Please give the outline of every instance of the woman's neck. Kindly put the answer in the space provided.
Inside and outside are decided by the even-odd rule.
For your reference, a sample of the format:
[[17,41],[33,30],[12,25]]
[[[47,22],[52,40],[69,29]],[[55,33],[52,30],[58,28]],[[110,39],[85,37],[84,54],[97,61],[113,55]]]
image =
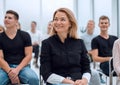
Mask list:
[[67,33],[57,33],[62,43],[63,42],[64,44],[64,42],[67,37]]

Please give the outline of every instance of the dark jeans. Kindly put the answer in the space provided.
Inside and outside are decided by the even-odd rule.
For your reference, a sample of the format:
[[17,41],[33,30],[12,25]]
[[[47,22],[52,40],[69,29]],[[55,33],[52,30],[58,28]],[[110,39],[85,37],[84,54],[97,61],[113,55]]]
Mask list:
[[39,54],[39,45],[33,45],[33,51],[35,54],[35,56],[33,57],[38,58]]
[[39,50],[39,45],[33,45],[33,51],[35,54],[34,59],[35,57],[35,62],[33,63],[37,66],[35,67],[38,67],[37,61],[38,62]]
[[[109,62],[107,61],[108,62],[104,62],[100,64],[100,67],[104,74],[108,76],[109,76]],[[113,70],[113,59],[111,62],[111,70]],[[114,71],[113,76],[116,76],[116,73]]]

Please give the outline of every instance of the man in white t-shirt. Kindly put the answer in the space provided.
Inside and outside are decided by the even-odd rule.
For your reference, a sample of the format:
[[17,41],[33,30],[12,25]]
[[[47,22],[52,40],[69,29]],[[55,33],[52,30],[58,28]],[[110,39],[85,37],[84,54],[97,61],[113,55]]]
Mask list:
[[32,30],[28,31],[31,37],[33,49],[33,52],[36,54],[34,55],[35,61],[34,60],[35,67],[39,68],[37,67],[39,67],[37,62],[38,62],[39,51],[40,47],[40,35],[39,30],[38,32],[36,28],[37,24],[35,21],[32,21],[31,24],[31,29]]

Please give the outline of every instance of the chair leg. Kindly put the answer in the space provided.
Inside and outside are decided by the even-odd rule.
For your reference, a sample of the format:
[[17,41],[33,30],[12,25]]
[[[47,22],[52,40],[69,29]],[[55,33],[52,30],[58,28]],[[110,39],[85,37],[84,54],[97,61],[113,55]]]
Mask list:
[[113,83],[113,79],[112,76],[113,78],[112,74],[112,72],[109,76],[109,85],[112,85]]

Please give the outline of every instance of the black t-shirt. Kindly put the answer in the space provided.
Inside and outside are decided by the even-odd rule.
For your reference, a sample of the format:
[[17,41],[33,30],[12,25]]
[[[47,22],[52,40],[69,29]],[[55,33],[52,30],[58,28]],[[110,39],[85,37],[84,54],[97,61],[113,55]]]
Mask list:
[[102,56],[105,57],[110,56],[108,57],[112,56],[112,52],[113,46],[115,40],[118,39],[116,36],[109,35],[109,38],[107,39],[104,38],[99,35],[100,36],[95,37],[92,41],[92,46],[91,44],[93,50],[94,49],[98,49],[98,56]]
[[12,39],[9,38],[5,33],[6,32],[1,33],[0,36],[0,50],[4,51],[3,52],[4,57],[5,61],[6,61],[10,64],[19,64],[25,56],[25,47],[30,46],[32,46],[30,35],[26,32],[18,30],[16,36]]

